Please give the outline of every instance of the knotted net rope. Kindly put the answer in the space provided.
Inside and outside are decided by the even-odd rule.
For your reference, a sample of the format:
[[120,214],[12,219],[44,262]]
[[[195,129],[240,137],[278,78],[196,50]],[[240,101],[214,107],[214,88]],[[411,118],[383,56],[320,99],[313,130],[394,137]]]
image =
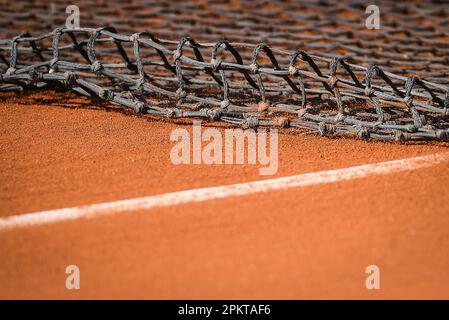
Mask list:
[[263,43],[253,44],[222,40],[213,42],[198,42],[190,37],[181,37],[179,41],[159,39],[149,32],[141,32],[128,35],[121,34],[111,27],[70,29],[60,28],[36,37],[24,31],[12,39],[0,40],[0,91],[18,91],[42,88],[73,91],[96,100],[102,100],[129,108],[140,114],[172,119],[181,118],[195,118],[211,121],[219,121],[248,128],[267,127],[291,127],[316,132],[322,135],[349,135],[365,139],[390,140],[449,140],[449,88],[444,84],[432,82],[413,75],[403,76],[388,71],[374,63],[366,67],[356,64],[338,55],[331,58],[299,50],[295,51],[273,48]]

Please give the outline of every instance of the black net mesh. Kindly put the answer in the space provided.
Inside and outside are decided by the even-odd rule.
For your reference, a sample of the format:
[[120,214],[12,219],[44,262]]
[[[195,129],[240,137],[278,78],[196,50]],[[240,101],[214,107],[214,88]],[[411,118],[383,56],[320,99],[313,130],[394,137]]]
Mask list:
[[379,31],[365,28],[366,2],[354,1],[333,2],[319,1],[306,3],[257,1],[170,2],[136,1],[79,2],[81,29],[62,28],[66,20],[65,7],[71,3],[55,2],[49,4],[15,1],[6,3],[0,15],[0,33],[5,40],[0,40],[0,91],[19,91],[45,88],[71,90],[96,100],[104,100],[153,116],[175,119],[189,117],[229,123],[249,128],[261,126],[293,127],[322,134],[348,135],[379,140],[449,140],[449,97],[448,90],[449,58],[448,5],[436,2],[379,2],[381,25]]

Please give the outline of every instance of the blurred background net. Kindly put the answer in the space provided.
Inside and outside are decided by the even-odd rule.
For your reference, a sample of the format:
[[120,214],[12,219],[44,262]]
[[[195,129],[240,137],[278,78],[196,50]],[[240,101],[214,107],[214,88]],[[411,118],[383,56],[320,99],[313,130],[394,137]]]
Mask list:
[[[377,1],[380,12],[380,29],[369,29],[365,27],[367,2],[363,1],[88,1],[67,2],[12,1],[1,1],[0,22],[0,49],[0,90],[26,92],[39,89],[71,90],[97,101],[103,101],[131,108],[137,112],[163,118],[197,118],[215,122],[219,121],[248,128],[267,127],[290,127],[326,135],[345,135],[382,140],[449,140],[449,47],[449,4],[437,1]],[[67,16],[66,7],[73,4],[80,8],[80,30],[64,30]]]

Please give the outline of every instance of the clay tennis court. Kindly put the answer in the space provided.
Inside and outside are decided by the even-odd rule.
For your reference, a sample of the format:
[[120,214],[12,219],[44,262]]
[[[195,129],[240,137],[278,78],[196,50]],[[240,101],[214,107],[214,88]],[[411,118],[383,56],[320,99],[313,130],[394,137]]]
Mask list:
[[[182,116],[176,119],[136,113],[122,106],[92,99],[58,88],[44,88],[15,92],[0,92],[0,262],[0,299],[102,298],[199,299],[416,299],[449,299],[449,214],[449,169],[449,143],[440,139],[414,139],[392,142],[379,141],[373,132],[370,139],[361,139],[357,134],[320,136],[316,128],[279,128],[279,169],[274,176],[260,176],[258,165],[174,165],[170,158],[170,134],[177,128],[192,130],[192,118]],[[169,25],[175,31],[184,24],[170,20],[177,10],[162,6],[147,10],[157,17],[153,22],[163,30]],[[434,64],[428,80],[444,87],[448,83],[439,61],[439,48],[435,43],[434,55],[427,58]],[[368,290],[365,286],[368,265],[380,266],[381,290]],[[67,265],[80,266],[81,290],[66,290]],[[48,8],[36,6],[31,9],[22,4],[25,12],[35,12],[34,17],[26,17],[23,30],[34,24]],[[202,126],[217,128],[222,132],[234,125],[221,121],[204,121]],[[115,8],[105,7],[98,20],[120,16]],[[260,12],[282,10],[282,2],[261,7]],[[425,76],[418,63],[411,61],[408,72]],[[210,31],[218,32],[214,23],[200,15]],[[194,26],[192,31],[205,38],[212,34]],[[86,2],[80,11],[92,14],[94,9]],[[239,2],[231,2],[230,16],[240,7]],[[198,0],[197,9],[215,11]],[[123,33],[129,24],[114,20]],[[277,13],[273,19],[281,18],[291,23],[285,13]],[[385,68],[397,69],[393,62],[405,62],[393,59]],[[4,23],[2,30],[6,38],[12,36]],[[262,30],[264,19],[252,23]],[[129,4],[128,10],[139,11],[139,6]],[[228,36],[244,37],[232,29]],[[320,9],[311,5],[309,15]],[[138,18],[133,30],[142,28]],[[310,43],[310,50],[324,51]],[[215,8],[217,17],[227,14]],[[416,132],[428,138],[428,131]],[[283,46],[281,42],[272,41],[271,45]],[[248,38],[261,36],[256,32]],[[56,2],[62,8],[68,4]]]

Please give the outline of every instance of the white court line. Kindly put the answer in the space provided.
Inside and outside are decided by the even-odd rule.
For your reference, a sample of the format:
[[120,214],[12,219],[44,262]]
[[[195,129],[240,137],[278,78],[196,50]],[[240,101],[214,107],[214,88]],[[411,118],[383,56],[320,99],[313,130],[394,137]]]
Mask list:
[[310,173],[278,178],[229,185],[194,189],[144,197],[74,207],[29,213],[0,218],[0,230],[47,224],[62,221],[90,218],[102,215],[110,215],[117,212],[132,211],[177,205],[181,204],[246,195],[263,192],[298,187],[302,187],[366,177],[370,176],[417,169],[428,167],[449,160],[449,153],[443,153],[419,157],[357,166],[348,168]]

